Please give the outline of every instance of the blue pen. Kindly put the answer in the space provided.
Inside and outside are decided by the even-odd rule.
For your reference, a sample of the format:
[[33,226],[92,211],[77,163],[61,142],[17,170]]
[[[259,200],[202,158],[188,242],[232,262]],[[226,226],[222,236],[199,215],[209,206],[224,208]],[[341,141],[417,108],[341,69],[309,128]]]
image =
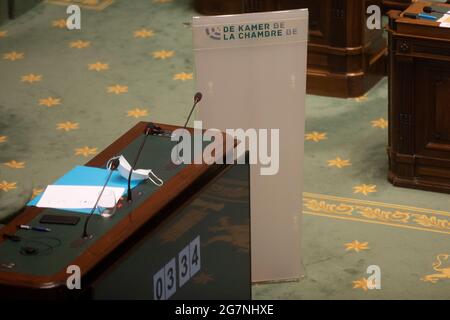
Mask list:
[[26,230],[32,230],[42,232],[51,232],[51,230],[50,228],[40,227],[35,227],[27,225],[19,225],[18,228]]
[[429,20],[435,21],[439,19],[435,16],[424,13],[419,13],[417,16],[420,18],[424,19]]

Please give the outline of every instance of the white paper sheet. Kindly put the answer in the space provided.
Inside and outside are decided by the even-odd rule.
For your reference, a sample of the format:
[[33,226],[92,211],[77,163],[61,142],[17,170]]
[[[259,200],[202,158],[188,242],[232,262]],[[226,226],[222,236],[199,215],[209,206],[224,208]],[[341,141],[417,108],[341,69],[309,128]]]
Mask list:
[[450,16],[449,14],[445,14],[442,18],[437,21],[440,22],[440,27],[446,28],[450,28]]
[[[102,189],[102,186],[74,186],[52,185],[48,185],[36,207],[39,207],[61,209],[82,209],[93,208]],[[107,187],[104,191],[101,200],[98,205],[104,207],[113,207],[121,197],[125,191],[125,188],[117,187]]]

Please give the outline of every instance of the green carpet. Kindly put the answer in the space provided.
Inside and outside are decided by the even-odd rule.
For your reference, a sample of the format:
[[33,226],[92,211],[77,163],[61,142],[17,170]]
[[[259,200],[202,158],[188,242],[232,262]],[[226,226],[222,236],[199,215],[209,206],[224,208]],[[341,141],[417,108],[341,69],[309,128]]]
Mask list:
[[[102,11],[82,10],[82,30],[70,31],[59,27],[66,16],[64,7],[43,3],[16,20],[0,26],[0,177],[0,216],[4,219],[22,208],[32,195],[76,165],[84,163],[139,121],[143,120],[180,125],[188,113],[194,90],[191,18],[194,13],[190,0],[131,1],[117,0]],[[305,184],[303,229],[303,250],[306,275],[301,282],[254,285],[253,296],[259,299],[450,299],[450,261],[446,259],[450,253],[449,238],[450,230],[447,195],[393,187],[386,181],[387,173],[387,81],[385,78],[363,98],[346,100],[312,96],[307,96],[305,156]],[[381,269],[381,290],[365,290],[368,265],[378,265]],[[439,257],[443,265],[434,262]]]
[[[176,74],[193,73],[191,29],[182,22],[190,22],[193,12],[188,1],[167,2],[133,1],[116,1],[103,11],[82,10],[80,30],[71,31],[58,27],[67,16],[63,6],[42,4],[18,19],[1,26],[0,31],[6,31],[6,35],[0,38],[0,69],[2,76],[0,80],[0,136],[6,141],[0,144],[0,184],[4,191],[10,186],[15,188],[7,192],[0,192],[0,216],[5,216],[23,206],[34,191],[41,189],[75,165],[85,163],[95,152],[100,151],[140,120],[150,120],[163,123],[182,124],[188,112],[194,89],[194,80],[173,80]],[[11,161],[24,162],[25,169],[12,169],[2,164]],[[40,81],[23,82],[23,76],[37,75]],[[76,149],[87,147],[85,155],[76,155]],[[173,57],[165,58],[164,51],[173,51]],[[108,92],[108,87],[119,86],[119,91]],[[159,52],[160,58],[153,58],[153,52]],[[5,58],[18,56],[14,62]],[[126,93],[120,93],[120,87],[127,89]],[[60,124],[68,129],[57,129]],[[56,100],[41,101],[50,97]],[[76,130],[70,130],[74,123]]]

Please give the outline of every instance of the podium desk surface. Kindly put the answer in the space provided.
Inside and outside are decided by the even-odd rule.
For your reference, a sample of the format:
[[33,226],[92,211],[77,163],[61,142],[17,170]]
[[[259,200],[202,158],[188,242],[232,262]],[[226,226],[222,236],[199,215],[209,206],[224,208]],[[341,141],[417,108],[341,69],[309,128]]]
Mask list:
[[446,10],[450,11],[450,4],[440,3],[425,1],[420,1],[413,4],[404,11],[395,21],[395,30],[389,30],[398,35],[412,35],[418,38],[426,38],[429,40],[450,41],[450,28],[440,27],[440,23],[436,21],[409,18],[404,16],[407,13],[418,14],[423,12],[424,7],[429,6],[433,6],[445,8]]
[[[111,218],[104,218],[95,214],[89,223],[88,231],[94,237],[77,246],[75,241],[81,239],[84,223],[88,215],[53,209],[30,207],[0,231],[0,264],[14,263],[14,267],[10,269],[4,267],[0,268],[0,285],[8,285],[35,289],[65,286],[67,277],[66,269],[68,265],[76,265],[80,267],[82,277],[135,233],[139,228],[152,222],[159,212],[178,198],[194,184],[202,184],[201,179],[208,181],[208,176],[223,170],[224,165],[188,164],[174,165],[170,157],[172,148],[178,143],[165,136],[149,135],[137,167],[151,168],[165,183],[160,188],[147,181],[140,184],[133,190],[134,200],[129,205],[124,198],[121,206]],[[111,157],[122,154],[129,160],[134,158],[142,141],[147,123],[140,122],[85,165],[103,168]],[[20,224],[37,226],[43,214],[78,215],[82,218],[76,226],[58,225],[49,225],[52,231],[45,233],[16,229]],[[42,254],[32,255],[22,255],[20,250],[28,242],[37,247],[41,246]],[[13,234],[24,238],[19,242],[14,242],[3,238],[3,234]],[[159,125],[163,129],[171,132],[179,127]],[[52,250],[46,250],[49,245]]]

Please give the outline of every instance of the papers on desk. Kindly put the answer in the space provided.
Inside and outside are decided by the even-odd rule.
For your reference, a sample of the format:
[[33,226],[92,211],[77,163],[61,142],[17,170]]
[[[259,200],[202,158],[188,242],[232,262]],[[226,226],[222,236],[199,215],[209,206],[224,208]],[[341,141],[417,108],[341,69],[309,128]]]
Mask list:
[[[49,185],[36,205],[38,207],[61,209],[92,209],[95,205],[103,187],[101,186],[75,186],[53,185]],[[123,194],[126,188],[114,187],[106,187],[98,204],[99,207],[105,207],[110,208],[115,206],[117,202]]]
[[[103,186],[109,173],[109,171],[105,169],[83,166],[77,166],[62,177],[52,184],[54,185],[63,186],[88,186],[99,187]],[[122,188],[124,193],[126,193],[127,187],[127,180],[122,177],[118,171],[113,172],[107,187]],[[70,211],[89,214],[91,210],[90,208],[80,208],[70,209],[61,209]],[[40,194],[28,203],[27,206],[36,206],[44,194]],[[135,180],[130,182],[132,188],[136,187],[141,181]]]
[[450,14],[445,14],[442,18],[437,21],[440,22],[440,27],[446,28],[450,28]]

